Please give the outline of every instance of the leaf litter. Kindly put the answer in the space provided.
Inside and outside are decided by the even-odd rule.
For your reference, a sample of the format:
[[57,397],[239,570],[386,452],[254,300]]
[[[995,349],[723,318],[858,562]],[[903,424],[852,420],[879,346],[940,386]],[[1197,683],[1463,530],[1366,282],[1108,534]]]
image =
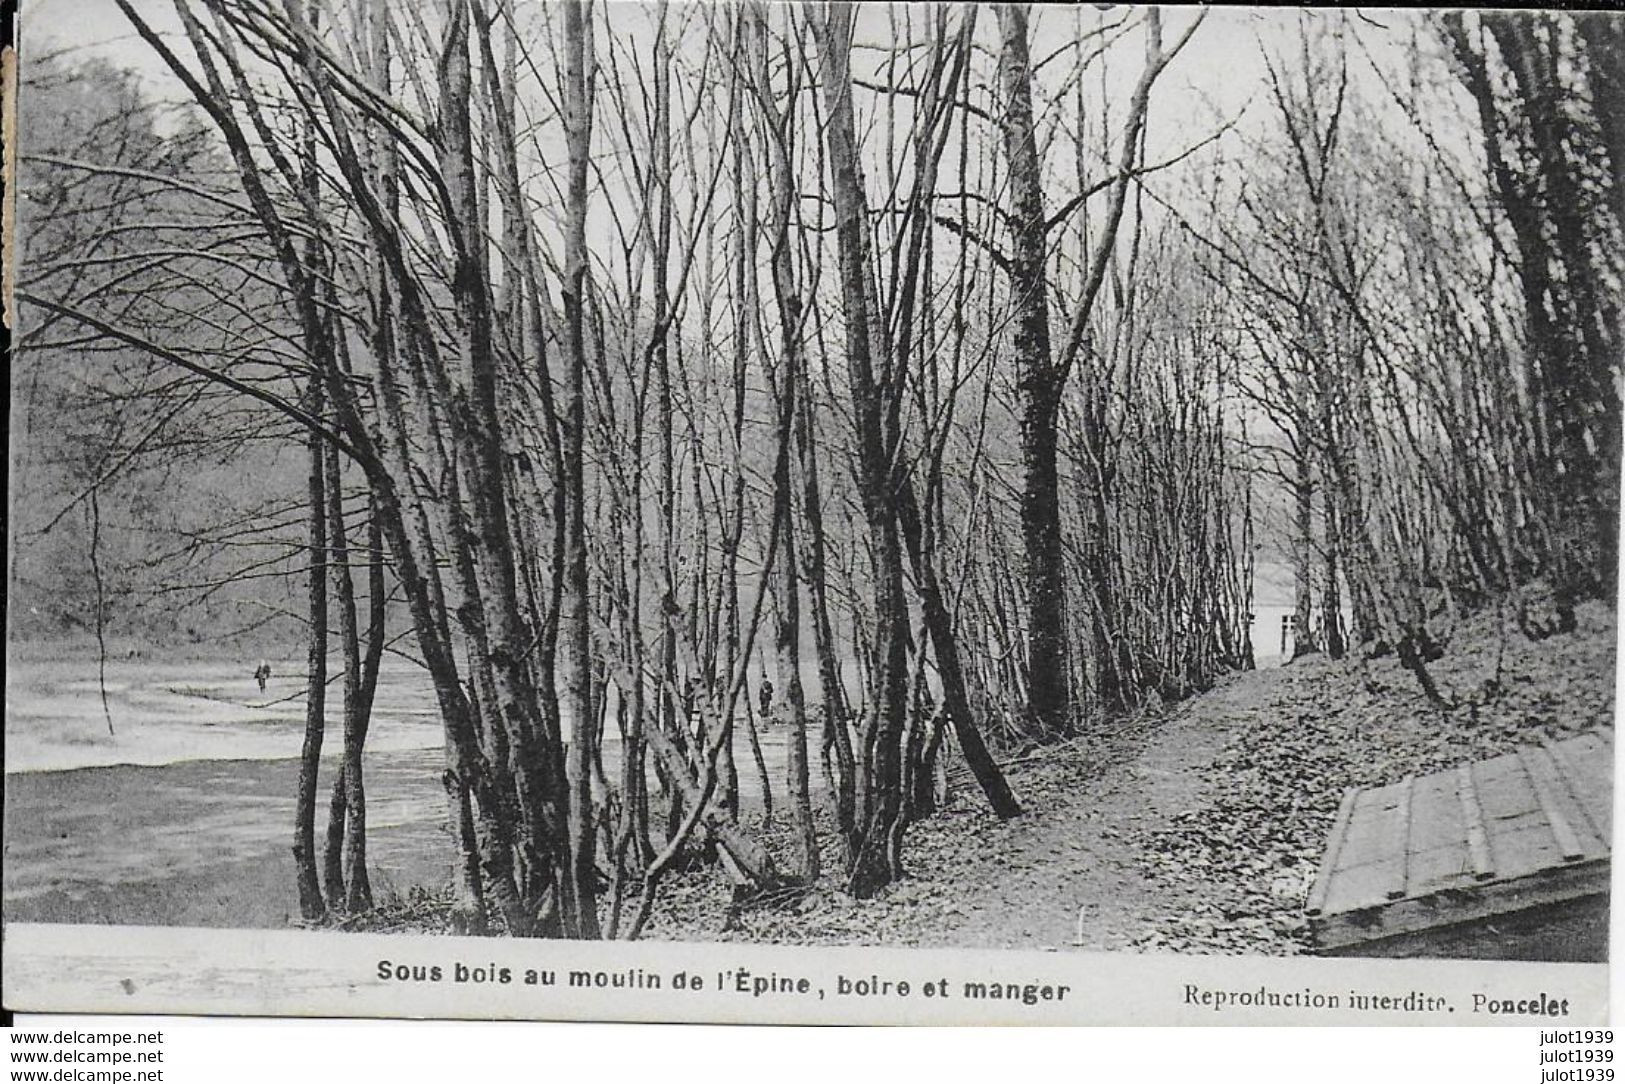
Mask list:
[[[1211,691],[1167,708],[1150,708],[1105,730],[1024,754],[1005,766],[1025,815],[999,822],[968,778],[960,775],[945,807],[908,829],[904,847],[907,876],[868,900],[856,900],[844,890],[840,849],[829,809],[817,808],[822,875],[787,905],[735,908],[727,881],[715,865],[699,864],[665,878],[644,937],[655,940],[771,942],[779,944],[991,947],[1292,956],[1310,950],[1302,910],[1343,791],[1350,787],[1375,786],[1503,753],[1546,732],[1558,737],[1613,723],[1615,618],[1610,608],[1593,602],[1579,608],[1577,631],[1531,641],[1507,618],[1485,612],[1455,627],[1446,654],[1429,669],[1452,706],[1435,710],[1393,657],[1332,660],[1313,654],[1281,667],[1233,675]],[[451,892],[414,890],[407,897],[345,921],[344,928],[423,933],[445,933]],[[783,813],[767,826],[757,808],[740,816],[773,851],[782,869],[792,868],[794,836]]]

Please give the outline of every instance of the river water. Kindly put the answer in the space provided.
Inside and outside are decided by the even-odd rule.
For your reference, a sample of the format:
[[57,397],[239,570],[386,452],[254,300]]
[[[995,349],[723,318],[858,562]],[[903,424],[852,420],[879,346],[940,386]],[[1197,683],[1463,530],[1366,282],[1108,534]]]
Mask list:
[[[267,927],[286,925],[296,913],[291,846],[299,758],[304,726],[303,677],[297,660],[271,660],[272,675],[262,693],[253,677],[253,663],[110,661],[105,713],[94,661],[13,661],[7,672],[5,906],[11,920]],[[366,754],[370,869],[380,895],[405,894],[412,886],[445,884],[454,844],[446,828],[442,733],[431,685],[423,670],[403,660],[388,660],[381,675]],[[336,772],[340,742],[338,688],[333,685],[320,783],[317,838],[325,831],[328,788]],[[741,796],[749,801],[761,792],[747,737],[741,730],[734,741]],[[783,731],[769,730],[760,738],[775,792],[781,791],[785,760]],[[620,741],[608,737],[602,749],[606,773],[618,770]]]
[[[5,900],[8,914],[19,920],[242,926],[283,926],[295,912],[291,842],[299,754],[304,727],[303,659],[270,659],[271,675],[263,692],[253,677],[254,662],[115,659],[107,663],[105,711],[94,660],[13,660],[7,670]],[[382,895],[405,893],[412,885],[445,883],[452,848],[441,781],[443,736],[431,684],[423,668],[393,656],[384,661],[368,739],[369,861]],[[329,734],[324,749],[317,831],[322,834],[340,744],[339,687],[329,686]],[[1281,620],[1289,607],[1259,607],[1251,634],[1259,666],[1279,665]],[[783,730],[767,729],[759,735],[775,797],[783,792],[786,756]],[[759,798],[762,786],[742,726],[733,743],[741,794],[747,801]],[[602,746],[605,771],[616,773],[621,746],[611,735]]]

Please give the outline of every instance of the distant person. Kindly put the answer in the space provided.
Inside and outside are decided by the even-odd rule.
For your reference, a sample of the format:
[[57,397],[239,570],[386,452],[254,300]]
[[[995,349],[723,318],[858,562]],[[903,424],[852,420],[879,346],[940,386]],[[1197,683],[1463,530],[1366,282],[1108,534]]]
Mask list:
[[263,692],[266,688],[268,679],[271,675],[271,668],[268,662],[262,660],[254,672],[254,677],[257,682],[259,690]]
[[774,692],[772,683],[764,673],[759,686],[759,702],[761,718],[766,722],[771,719],[771,715]]

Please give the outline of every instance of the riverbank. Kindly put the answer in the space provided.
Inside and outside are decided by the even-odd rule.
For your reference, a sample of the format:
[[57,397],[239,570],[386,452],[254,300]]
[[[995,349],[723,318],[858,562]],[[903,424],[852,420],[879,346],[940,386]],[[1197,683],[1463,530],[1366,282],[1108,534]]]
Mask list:
[[[298,760],[188,761],[160,766],[113,766],[8,775],[6,782],[5,912],[8,921],[282,928],[298,919],[291,842]],[[437,782],[443,754],[437,749],[374,754],[368,758],[369,868],[379,901],[408,899],[412,886],[441,884],[448,875],[453,844],[443,828],[445,801]],[[324,756],[322,779],[332,779],[338,759]],[[325,828],[326,789],[318,808],[318,840]]]
[[[1236,675],[1214,690],[1104,736],[1046,749],[1008,768],[1008,778],[1028,813],[1000,823],[975,793],[962,788],[948,810],[910,829],[905,851],[910,876],[871,900],[857,901],[841,893],[828,872],[794,911],[756,910],[730,919],[726,889],[701,873],[672,879],[648,936],[665,939],[1287,955],[1308,950],[1302,909],[1344,788],[1382,784],[1510,750],[1544,732],[1558,736],[1614,725],[1616,622],[1612,609],[1594,602],[1580,608],[1577,631],[1531,641],[1507,615],[1480,614],[1453,629],[1447,653],[1430,670],[1450,708],[1436,710],[1396,659],[1304,657],[1287,666]],[[833,847],[825,846],[825,870],[839,869]]]
[[[910,828],[904,852],[909,876],[870,900],[856,901],[840,890],[840,860],[827,811],[820,813],[823,875],[794,907],[731,912],[727,883],[714,868],[675,874],[664,883],[645,937],[666,940],[1288,954],[1306,949],[1301,909],[1343,788],[1387,782],[1501,752],[1544,731],[1559,736],[1613,723],[1616,624],[1611,609],[1594,604],[1581,608],[1578,631],[1533,642],[1488,614],[1460,626],[1431,673],[1452,707],[1435,710],[1396,660],[1302,658],[1288,666],[1235,675],[1207,694],[1068,743],[1031,751],[1005,769],[1027,814],[1001,823],[963,776],[944,811]],[[11,921],[278,927],[296,918],[290,840],[295,760],[192,761],[152,767],[110,766],[8,775],[5,910]],[[444,887],[453,846],[445,831],[438,748],[369,753],[370,857],[380,910],[353,923],[371,929],[432,933],[445,929]],[[762,834],[782,857],[790,852],[781,799],[778,823]],[[782,776],[781,747],[769,748],[775,776]],[[742,785],[752,772],[741,748]]]

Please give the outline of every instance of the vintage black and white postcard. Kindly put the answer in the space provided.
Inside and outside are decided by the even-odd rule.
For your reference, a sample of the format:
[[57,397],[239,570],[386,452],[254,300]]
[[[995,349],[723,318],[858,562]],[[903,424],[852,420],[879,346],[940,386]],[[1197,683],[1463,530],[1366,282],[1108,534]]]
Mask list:
[[6,189],[11,298],[4,908],[7,1007],[43,1011],[809,1022],[1583,1025],[1607,1019],[1625,277],[1625,15],[1596,13],[578,0],[31,0],[23,6]]

